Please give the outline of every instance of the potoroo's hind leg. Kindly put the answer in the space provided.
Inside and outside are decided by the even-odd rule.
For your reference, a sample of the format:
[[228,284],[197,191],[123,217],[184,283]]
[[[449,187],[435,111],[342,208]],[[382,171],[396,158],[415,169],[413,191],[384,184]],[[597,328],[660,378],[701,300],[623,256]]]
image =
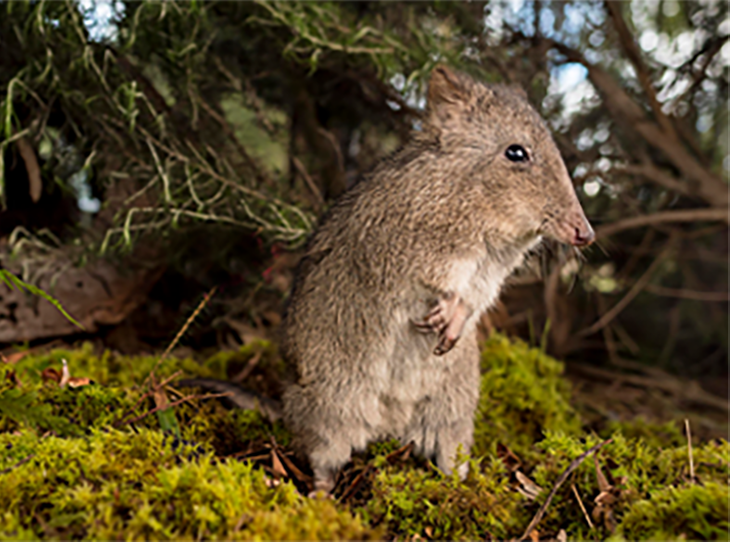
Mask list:
[[347,393],[348,387],[343,383],[339,389],[346,392],[333,397],[330,389],[328,394],[314,387],[308,387],[293,385],[288,388],[283,397],[284,415],[285,423],[294,434],[297,447],[305,452],[313,470],[315,491],[331,492],[334,487],[337,474],[341,467],[349,461],[353,448],[363,448],[370,439],[369,428],[362,415],[359,402],[350,397],[357,390]]
[[[413,417],[403,437],[404,443],[413,440],[416,445],[416,450],[428,457],[435,459],[437,465],[445,474],[450,474],[453,470],[459,446],[467,456],[473,443],[474,414],[477,406],[480,383],[479,364],[479,355],[475,330],[462,337],[455,347],[441,358],[446,363],[444,383],[437,392],[417,404]],[[459,468],[460,477],[464,478],[468,471],[468,463]]]

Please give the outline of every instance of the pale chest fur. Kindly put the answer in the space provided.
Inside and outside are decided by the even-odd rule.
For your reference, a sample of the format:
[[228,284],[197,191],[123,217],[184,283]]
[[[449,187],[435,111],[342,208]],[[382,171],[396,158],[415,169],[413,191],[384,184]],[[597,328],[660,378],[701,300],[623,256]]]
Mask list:
[[[377,358],[371,366],[375,395],[380,398],[377,419],[382,432],[397,433],[400,425],[406,421],[415,404],[440,390],[444,379],[459,352],[458,348],[441,357],[432,354],[437,340],[435,334],[423,335],[415,330],[412,322],[423,317],[429,306],[429,292],[423,291],[412,300],[405,300],[394,308],[392,330],[382,339]],[[466,301],[473,310],[464,329],[463,340],[472,340],[479,317],[495,303],[505,280],[515,268],[522,264],[525,254],[539,242],[539,238],[526,242],[511,253],[506,260],[498,261],[486,251],[471,259],[457,259],[443,263],[450,267],[447,279],[446,289],[454,291]]]

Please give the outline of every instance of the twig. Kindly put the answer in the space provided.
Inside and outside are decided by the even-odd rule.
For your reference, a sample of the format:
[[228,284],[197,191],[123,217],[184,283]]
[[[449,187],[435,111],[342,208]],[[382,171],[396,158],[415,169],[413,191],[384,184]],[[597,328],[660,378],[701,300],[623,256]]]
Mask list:
[[607,0],[604,3],[605,7],[612,19],[622,47],[626,55],[634,66],[639,80],[643,88],[655,117],[662,129],[667,135],[676,140],[678,139],[675,128],[670,119],[665,115],[657,98],[648,69],[642,60],[640,51],[631,32],[628,28],[621,13],[623,7],[620,3]]
[[13,465],[12,465],[1,471],[0,470],[0,475],[5,474],[10,472],[16,468],[21,466],[29,461],[37,455],[34,453],[27,456],[19,461]]
[[125,424],[130,424],[138,422],[150,415],[159,411],[169,409],[194,399],[206,399],[229,396],[229,391],[224,393],[198,395],[193,395],[187,396],[173,402],[157,406],[146,412],[125,422]]
[[727,208],[701,208],[703,209],[677,210],[664,211],[642,216],[633,217],[621,220],[596,228],[596,234],[597,238],[602,238],[610,236],[621,231],[660,223],[673,222],[719,221],[730,222],[729,214]]
[[576,488],[575,484],[571,484],[571,488],[582,511],[590,529],[593,530],[594,526],[588,514]]
[[304,180],[316,200],[317,209],[321,209],[325,202],[321,192],[308,173],[300,160],[296,157],[292,155],[292,163]]
[[664,188],[677,192],[681,194],[690,196],[692,193],[690,186],[681,182],[671,175],[666,173],[647,160],[643,163],[639,164],[632,164],[621,167],[616,167],[609,170],[608,174],[617,174],[638,175],[643,177]]
[[158,369],[161,364],[169,355],[172,350],[186,332],[190,326],[210,300],[217,290],[217,286],[213,286],[203,297],[201,301],[193,312],[183,325],[161,356],[149,374],[148,379],[153,375],[156,369]]
[[557,491],[562,484],[574,470],[576,470],[588,456],[594,453],[613,440],[609,439],[595,445],[572,461],[565,471],[559,477],[552,489],[546,500],[535,515],[519,540],[528,540],[529,536],[532,531],[542,519]]
[[237,374],[229,380],[233,383],[239,384],[245,380],[250,374],[261,359],[263,355],[263,351],[257,351],[248,361],[244,368]]
[[637,375],[619,373],[589,366],[570,363],[570,369],[586,375],[612,381],[619,380],[633,386],[651,389],[657,389],[674,395],[682,400],[717,409],[723,412],[728,412],[730,408],[728,401],[707,392],[694,380],[684,381],[668,376],[664,378],[653,378]]
[[672,297],[691,300],[715,302],[726,302],[730,301],[730,292],[720,292],[700,291],[681,288],[681,289],[670,288],[652,284],[648,284],[645,289],[646,291],[656,295]]
[[580,331],[577,335],[579,337],[590,335],[602,329],[612,321],[644,288],[648,283],[654,272],[667,255],[673,244],[673,240],[671,237],[661,254],[656,258],[645,272],[635,283],[626,295],[609,310],[602,315],[593,325]]
[[688,452],[690,472],[690,482],[695,484],[695,474],[694,467],[692,446],[691,439],[691,433],[689,420],[685,418],[685,424],[687,439]]
[[[118,420],[111,425],[115,428],[117,428],[122,425],[126,418],[136,410],[147,398],[151,397],[154,390],[166,386],[168,383],[182,374],[182,371],[176,371],[172,375],[155,387],[142,394],[133,407],[129,410]],[[152,376],[152,373],[149,374]]]

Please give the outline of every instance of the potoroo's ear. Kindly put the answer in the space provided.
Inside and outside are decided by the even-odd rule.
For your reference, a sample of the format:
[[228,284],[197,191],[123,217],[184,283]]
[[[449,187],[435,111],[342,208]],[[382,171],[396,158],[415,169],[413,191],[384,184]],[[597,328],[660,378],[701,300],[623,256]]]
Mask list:
[[432,70],[429,83],[428,92],[428,105],[430,110],[434,110],[445,104],[454,104],[465,101],[469,93],[469,88],[471,81],[465,81],[466,77],[455,73],[444,65],[438,65]]
[[428,88],[427,121],[430,127],[440,132],[445,127],[457,119],[473,100],[473,93],[477,83],[467,75],[456,72],[443,65],[437,65],[432,71]]

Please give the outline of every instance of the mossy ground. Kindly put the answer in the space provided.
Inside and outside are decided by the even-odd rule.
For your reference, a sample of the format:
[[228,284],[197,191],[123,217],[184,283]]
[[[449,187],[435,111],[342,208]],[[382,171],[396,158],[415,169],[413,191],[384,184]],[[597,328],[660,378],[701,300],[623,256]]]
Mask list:
[[[299,478],[277,480],[282,471],[259,460],[280,453],[288,461],[289,434],[281,424],[269,425],[258,413],[227,410],[216,400],[192,399],[132,422],[157,405],[152,395],[143,399],[143,382],[160,358],[94,354],[91,347],[27,356],[12,364],[0,365],[0,538],[187,539],[511,539],[519,537],[569,463],[607,435],[613,439],[596,456],[587,458],[561,486],[536,529],[539,538],[553,538],[563,529],[570,539],[726,539],[728,535],[728,486],[730,447],[726,441],[694,442],[693,458],[695,478],[691,480],[687,445],[678,423],[659,426],[638,422],[611,426],[611,434],[598,436],[586,430],[573,406],[561,363],[521,342],[495,336],[484,345],[482,387],[469,475],[464,482],[440,474],[429,462],[408,456],[408,450],[393,442],[376,443],[354,460],[340,483],[337,500],[305,498],[306,466],[299,462]],[[253,356],[259,356],[258,371],[279,371],[274,347],[261,342],[234,353],[220,354],[201,363],[191,359],[167,359],[155,370],[158,382],[181,370],[185,376],[225,378]],[[59,369],[64,358],[74,377],[88,377],[96,383],[72,389],[42,378],[44,369]],[[167,388],[167,400],[175,402],[192,392]],[[523,475],[536,484],[527,488]]]

